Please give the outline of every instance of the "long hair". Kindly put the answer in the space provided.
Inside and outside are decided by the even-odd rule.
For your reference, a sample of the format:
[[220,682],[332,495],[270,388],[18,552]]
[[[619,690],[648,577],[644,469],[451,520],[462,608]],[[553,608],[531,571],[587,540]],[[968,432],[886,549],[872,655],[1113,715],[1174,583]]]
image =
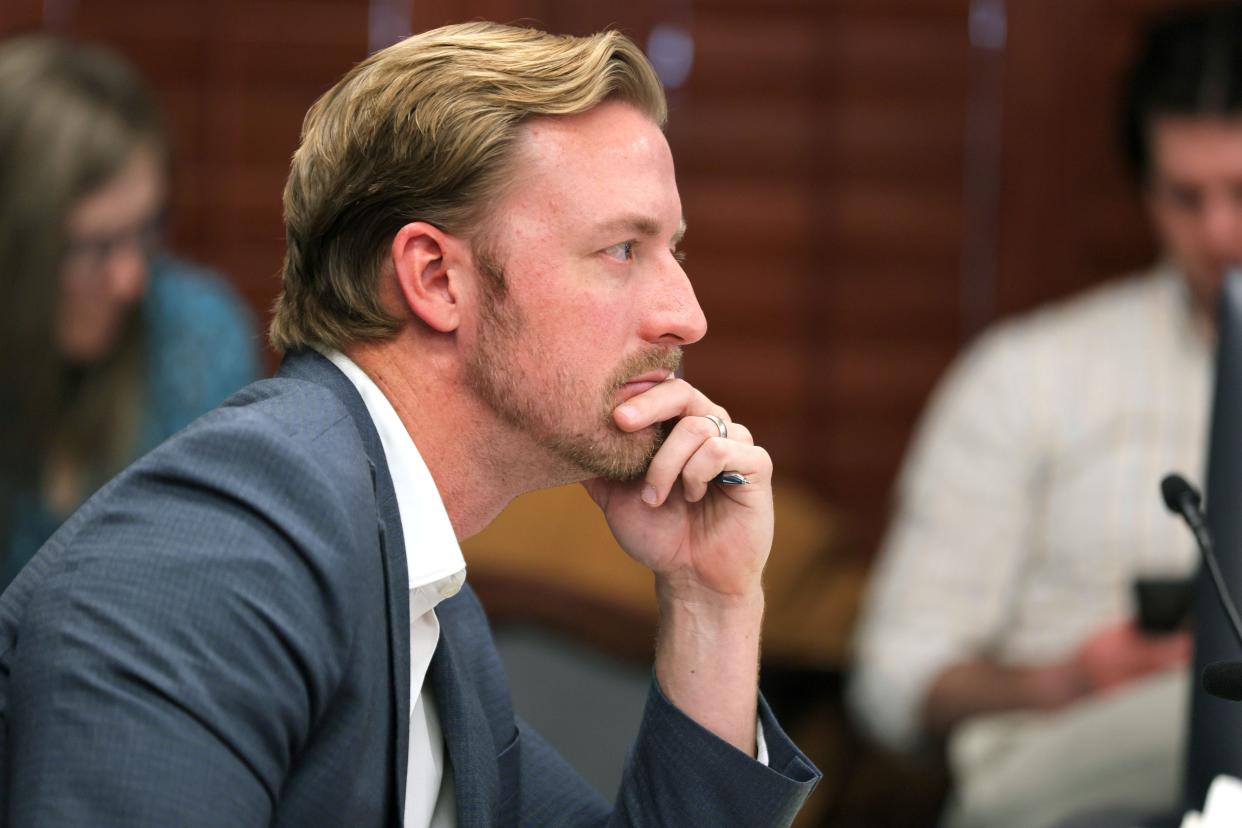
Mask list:
[[92,486],[120,468],[132,448],[142,380],[142,331],[139,313],[133,313],[113,350],[95,365],[75,366],[57,351],[54,328],[67,242],[67,220],[73,206],[118,175],[139,147],[149,146],[166,162],[166,139],[159,112],[141,79],[127,64],[106,50],[44,35],[26,35],[0,43],[0,294],[5,298],[0,304],[0,533],[0,548],[7,547],[14,495],[37,487],[50,455],[71,466]]

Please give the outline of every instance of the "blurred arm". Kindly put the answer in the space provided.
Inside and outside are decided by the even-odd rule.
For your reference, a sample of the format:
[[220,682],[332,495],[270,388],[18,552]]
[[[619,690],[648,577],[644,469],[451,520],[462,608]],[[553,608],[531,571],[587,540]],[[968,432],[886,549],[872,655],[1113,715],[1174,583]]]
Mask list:
[[931,400],[900,479],[894,516],[872,578],[856,642],[856,667],[849,690],[850,705],[874,738],[891,749],[912,750],[928,732],[939,732],[970,713],[1025,704],[1033,697],[1060,692],[1060,676],[1013,674],[985,660],[1008,616],[1029,554],[1029,528],[1034,509],[1031,490],[1039,449],[1033,408],[1025,403],[1020,385],[1026,366],[1004,336],[987,335],[958,360]]

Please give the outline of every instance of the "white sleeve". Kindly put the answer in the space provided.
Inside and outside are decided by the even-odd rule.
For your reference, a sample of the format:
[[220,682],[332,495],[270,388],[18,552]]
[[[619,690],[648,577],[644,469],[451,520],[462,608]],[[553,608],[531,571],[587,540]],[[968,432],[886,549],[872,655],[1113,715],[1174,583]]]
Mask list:
[[892,750],[912,750],[921,739],[920,710],[929,687],[946,667],[984,656],[1002,624],[1027,558],[1032,479],[1038,464],[1038,407],[1030,403],[1029,366],[1005,329],[984,337],[955,364],[931,401],[901,475],[890,528],[873,573],[855,641],[855,664],[848,691],[848,703],[870,736]]

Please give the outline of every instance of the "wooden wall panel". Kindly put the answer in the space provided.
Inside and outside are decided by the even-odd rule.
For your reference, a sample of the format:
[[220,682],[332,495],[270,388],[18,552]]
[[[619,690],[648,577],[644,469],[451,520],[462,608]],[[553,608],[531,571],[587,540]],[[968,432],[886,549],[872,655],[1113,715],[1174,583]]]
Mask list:
[[912,423],[934,378],[955,347],[960,248],[963,230],[963,142],[969,67],[966,33],[967,2],[830,3],[816,24],[822,38],[812,76],[813,232],[818,243],[807,269],[807,369],[808,403],[803,436],[812,448],[803,476],[845,514],[863,554],[873,551],[886,518],[888,493]]
[[0,6],[0,36],[41,28],[44,21],[44,0],[5,0]]

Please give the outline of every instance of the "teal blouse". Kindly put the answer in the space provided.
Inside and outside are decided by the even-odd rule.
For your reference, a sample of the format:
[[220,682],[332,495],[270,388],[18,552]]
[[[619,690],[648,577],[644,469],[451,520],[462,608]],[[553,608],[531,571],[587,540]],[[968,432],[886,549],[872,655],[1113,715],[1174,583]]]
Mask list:
[[[217,274],[164,255],[152,262],[148,289],[140,309],[146,326],[145,397],[133,459],[137,459],[259,375],[258,342],[253,316]],[[27,491],[15,500],[11,533],[0,570],[1,591],[59,526],[61,519],[49,512],[36,493]]]

